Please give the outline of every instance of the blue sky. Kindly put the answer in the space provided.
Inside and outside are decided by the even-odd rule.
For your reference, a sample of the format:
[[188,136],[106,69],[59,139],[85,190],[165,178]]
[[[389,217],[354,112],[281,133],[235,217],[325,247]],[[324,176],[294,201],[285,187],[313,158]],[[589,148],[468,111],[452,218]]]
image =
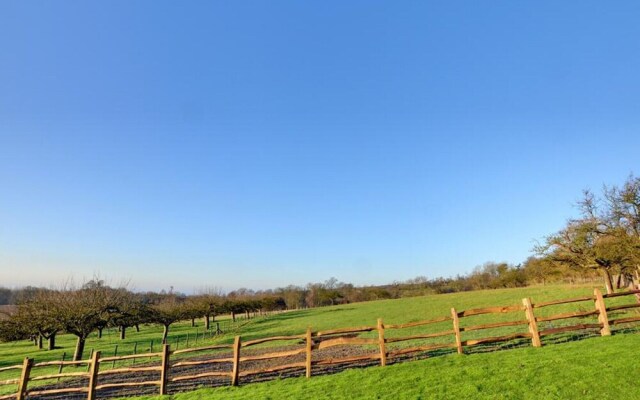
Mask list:
[[462,274],[489,260],[520,263],[530,255],[534,241],[560,228],[575,212],[573,205],[583,188],[620,183],[632,172],[639,173],[640,125],[640,2],[604,2],[350,1],[295,2],[233,1],[174,2],[170,1],[51,2],[3,1],[0,10],[0,285],[56,284],[72,277],[77,281],[97,273],[111,281],[129,280],[132,287],[142,289],[265,288],[324,280],[332,276],[358,284],[378,284],[424,275],[432,277]]

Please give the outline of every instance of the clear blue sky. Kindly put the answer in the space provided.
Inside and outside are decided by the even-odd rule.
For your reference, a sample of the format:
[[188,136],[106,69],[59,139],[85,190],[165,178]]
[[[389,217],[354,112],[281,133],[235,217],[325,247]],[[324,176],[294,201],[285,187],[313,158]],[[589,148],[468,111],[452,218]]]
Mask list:
[[640,173],[640,2],[564,1],[405,1],[190,1],[101,1],[2,1],[0,7],[0,286],[59,283],[72,276],[78,281],[97,272],[111,281],[129,280],[137,289],[262,288],[324,280],[332,276],[358,284],[379,284],[423,275],[434,277],[465,273],[488,260],[520,263],[530,255],[534,241],[560,228],[576,212],[572,206],[583,188],[622,183],[630,172]]

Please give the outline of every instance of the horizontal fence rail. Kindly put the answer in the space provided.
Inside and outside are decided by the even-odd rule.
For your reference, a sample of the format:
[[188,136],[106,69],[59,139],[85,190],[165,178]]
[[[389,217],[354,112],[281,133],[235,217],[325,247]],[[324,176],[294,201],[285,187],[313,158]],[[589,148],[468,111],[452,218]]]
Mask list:
[[[595,288],[594,295],[536,303],[526,297],[521,304],[458,311],[452,307],[450,315],[427,320],[385,325],[381,318],[375,325],[315,331],[310,327],[303,334],[274,336],[243,341],[240,336],[236,336],[233,343],[172,350],[168,344],[163,345],[161,351],[128,355],[102,357],[100,351],[93,352],[90,359],[77,361],[52,361],[36,363],[27,357],[22,364],[2,367],[0,373],[18,372],[20,376],[0,381],[0,387],[15,385],[16,393],[0,395],[0,400],[24,400],[29,396],[72,394],[86,395],[87,400],[95,400],[99,392],[107,389],[155,386],[159,394],[167,394],[169,384],[208,378],[227,379],[230,385],[238,385],[242,377],[286,371],[299,371],[309,378],[316,367],[355,363],[377,363],[384,367],[390,359],[405,357],[410,354],[446,350],[463,354],[468,348],[523,339],[535,347],[543,346],[542,338],[561,333],[581,331],[596,331],[603,337],[611,334],[610,326],[640,321],[640,315],[618,317],[619,312],[640,308],[640,289],[605,295]],[[540,316],[540,310],[556,306],[589,302],[592,308]],[[339,356],[324,356],[322,351],[337,346],[354,346],[360,350],[355,355]],[[504,314],[511,320],[478,324],[477,316],[487,314]],[[35,386],[29,390],[29,382],[44,382],[62,379],[72,383],[67,387]],[[245,349],[281,341],[286,345],[284,349],[262,348],[263,352],[244,353]],[[147,362],[138,366],[115,368],[115,362],[145,358]],[[604,300],[635,295],[633,303],[607,305]],[[148,374],[135,381],[114,381],[114,377],[125,377],[142,373]],[[58,373],[37,374],[38,368],[59,367]],[[88,367],[83,371],[62,372],[62,366]],[[554,326],[557,321],[580,320],[563,326]],[[277,364],[257,367],[251,363],[267,361]],[[113,368],[101,370],[101,365],[110,364]],[[498,334],[484,331],[511,330]],[[184,356],[198,356],[202,359],[185,359]],[[197,372],[187,367],[202,367]],[[184,357],[172,362],[174,356]],[[218,365],[216,370],[206,369]]]

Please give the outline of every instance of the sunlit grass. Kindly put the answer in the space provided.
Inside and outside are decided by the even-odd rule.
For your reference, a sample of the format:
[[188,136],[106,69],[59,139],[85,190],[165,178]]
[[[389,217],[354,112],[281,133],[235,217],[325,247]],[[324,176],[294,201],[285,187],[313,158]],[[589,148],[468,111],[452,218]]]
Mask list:
[[254,400],[281,399],[462,399],[532,399],[640,399],[640,394],[637,390],[637,378],[640,374],[640,364],[636,362],[634,349],[640,347],[640,335],[631,334],[596,338],[540,348],[524,348],[499,352],[459,356],[455,355],[397,364],[391,366],[349,370],[333,375],[305,378],[293,378],[233,387],[200,390],[168,396],[135,397],[138,400],[159,400],[250,399]]
[[[235,329],[223,335],[203,338],[204,324],[199,320],[194,328],[189,321],[176,324],[170,329],[169,342],[172,347],[184,348],[189,336],[189,347],[217,344],[231,344],[236,333],[241,335],[243,341],[270,336],[303,334],[309,326],[315,331],[347,327],[375,326],[378,318],[382,318],[386,325],[419,321],[450,315],[452,306],[458,311],[494,306],[521,305],[523,297],[530,297],[534,303],[593,294],[593,286],[541,286],[535,287],[457,293],[361,303],[292,311],[238,323]],[[142,327],[139,333],[130,327],[125,340],[120,340],[117,330],[106,330],[101,340],[94,334],[88,340],[84,359],[88,358],[92,349],[101,351],[104,357],[114,355],[117,346],[118,355],[149,352],[153,344],[153,351],[159,351],[163,328],[151,325]],[[75,337],[71,335],[59,335],[57,342],[57,349],[50,351],[37,349],[31,342],[27,341],[0,344],[0,367],[21,363],[25,357],[35,358],[36,362],[60,360],[64,352],[70,359],[75,343]],[[502,314],[491,314],[462,318],[461,326],[465,326],[513,320],[524,320],[524,311]],[[424,327],[396,330],[389,329],[385,332],[386,338],[452,330],[451,321],[446,321]],[[536,310],[537,317],[567,312],[593,310],[593,301],[554,306]],[[527,325],[468,332],[463,332],[463,340],[483,337],[504,335],[516,332],[527,332]],[[596,323],[594,316],[583,320],[571,320],[540,324],[540,329],[580,323]],[[410,342],[411,346],[427,343],[452,343],[453,337],[448,335],[439,338]],[[552,338],[543,338],[543,343],[575,340],[580,334],[570,334]],[[503,344],[500,348],[531,346],[528,338]],[[607,299],[607,305],[629,303],[635,301],[633,297]],[[15,378],[20,371],[0,373],[0,380]],[[0,394],[13,391],[12,385],[0,386]],[[40,370],[40,374],[57,372],[56,367]],[[388,344],[388,349],[409,345],[409,343]],[[375,337],[377,332],[361,334],[366,337]],[[624,313],[638,315],[636,309]],[[131,361],[120,363],[130,365]],[[74,371],[73,367],[64,369]]]

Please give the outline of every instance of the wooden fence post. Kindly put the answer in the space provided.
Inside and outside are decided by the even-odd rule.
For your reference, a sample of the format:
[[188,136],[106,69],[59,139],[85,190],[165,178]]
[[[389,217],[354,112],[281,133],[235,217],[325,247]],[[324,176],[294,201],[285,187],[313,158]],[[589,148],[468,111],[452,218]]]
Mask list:
[[[94,351],[93,347],[90,352],[89,359],[92,359],[93,357]],[[87,373],[90,372],[91,366],[91,364],[88,364],[87,367]]]
[[455,336],[456,345],[458,354],[464,354],[461,338],[460,327],[459,319],[458,314],[455,308],[451,308],[451,315],[453,323],[453,328]]
[[384,327],[383,320],[380,318],[378,318],[377,323],[378,338],[379,344],[380,358],[380,362],[381,366],[385,366],[386,364],[386,358],[387,358],[385,342]]
[[27,392],[28,383],[30,375],[31,370],[33,366],[33,359],[27,357],[24,359],[23,366],[19,383],[17,395],[16,396],[16,400],[23,400],[26,398]]
[[309,378],[311,377],[312,357],[312,344],[313,346],[312,337],[312,328],[308,326],[306,333],[306,364],[305,362],[306,369],[306,377]]
[[601,292],[598,288],[594,288],[594,294],[596,298],[595,301],[595,307],[598,312],[599,310],[598,318],[599,323],[600,321],[601,327],[601,336],[607,336],[611,335],[607,312],[606,307],[603,296]]
[[534,312],[532,303],[530,298],[523,298],[522,301],[525,308],[526,318],[528,322],[529,327],[529,331],[532,336],[532,345],[535,347],[541,347],[541,342],[536,320]]
[[168,374],[170,366],[170,344],[164,344],[162,348],[162,357],[161,361],[162,365],[160,385],[160,394],[163,395],[167,394],[167,390]]
[[[134,342],[133,354],[136,355],[137,355],[137,342]],[[137,358],[132,358],[132,365],[135,365],[136,359]]]
[[[66,352],[63,352],[61,360],[62,362],[60,365],[58,370],[58,374],[62,374],[64,365],[64,362],[66,358]],[[60,381],[60,377],[58,377],[57,380],[58,383]]]
[[91,357],[89,375],[88,392],[87,396],[87,400],[95,400],[96,396],[96,388],[98,376],[99,368],[99,360],[101,352],[99,351],[94,351]]
[[241,341],[240,336],[236,336],[234,341],[233,350],[233,368],[232,372],[231,381],[232,386],[238,386],[239,382],[239,375],[240,351]]
[[[112,356],[117,357],[118,353],[118,344],[116,344],[114,350],[114,355]],[[112,368],[115,368],[116,362],[116,360],[114,360],[112,364]]]

